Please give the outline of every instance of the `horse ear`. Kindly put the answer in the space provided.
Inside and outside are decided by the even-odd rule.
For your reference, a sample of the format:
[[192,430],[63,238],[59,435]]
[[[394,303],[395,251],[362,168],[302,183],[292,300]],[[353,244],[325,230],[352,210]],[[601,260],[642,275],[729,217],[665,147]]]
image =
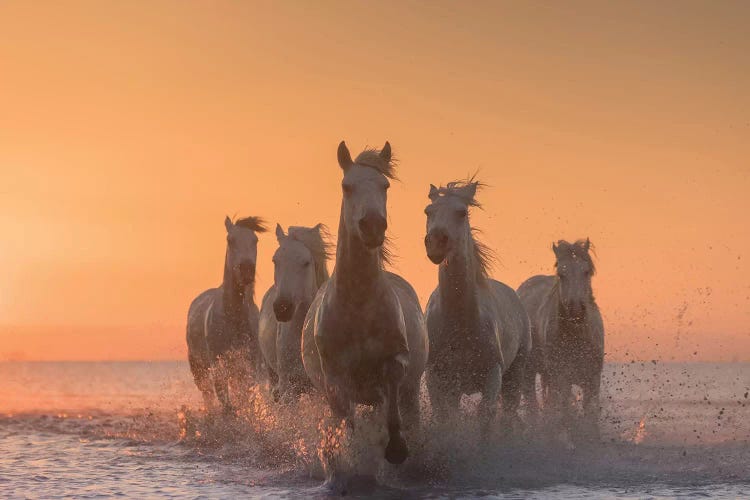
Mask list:
[[553,241],[552,248],[552,249],[556,256],[558,255],[559,246],[555,243]]
[[278,241],[281,242],[286,236],[282,228],[279,223],[277,223],[275,232]]
[[467,192],[470,196],[470,199],[473,200],[476,195],[478,187],[479,182],[470,182],[467,186]]
[[379,155],[381,159],[388,163],[391,161],[392,153],[390,144],[387,140]]
[[586,252],[588,252],[590,247],[590,239],[587,237],[583,247]]
[[231,231],[232,227],[233,229],[233,224],[231,220],[227,215],[224,222],[227,232]]
[[350,153],[344,141],[341,141],[338,147],[337,155],[339,164],[341,168],[345,171],[349,169],[353,165],[353,161]]
[[430,190],[428,196],[429,199],[434,202],[435,200],[439,198],[439,191],[437,187],[432,184],[430,184]]

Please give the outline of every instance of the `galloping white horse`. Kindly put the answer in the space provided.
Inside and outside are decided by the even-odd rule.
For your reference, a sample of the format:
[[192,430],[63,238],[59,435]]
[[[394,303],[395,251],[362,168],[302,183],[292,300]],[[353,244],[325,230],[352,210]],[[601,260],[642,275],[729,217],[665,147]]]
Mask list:
[[327,240],[327,230],[321,223],[311,228],[290,226],[286,235],[279,224],[275,230],[279,245],[273,257],[274,269],[274,283],[264,296],[261,304],[259,332],[261,349],[268,368],[275,398],[285,401],[295,398],[310,388],[311,384],[302,364],[301,349],[301,334],[307,312],[319,288],[329,277],[326,264],[330,254],[330,245]]
[[571,390],[573,383],[582,389],[585,415],[594,437],[598,435],[598,423],[600,412],[599,397],[604,355],[604,329],[601,315],[593,295],[591,280],[596,268],[589,253],[591,242],[587,239],[571,243],[561,240],[552,246],[556,259],[557,276],[534,276],[523,283],[518,289],[518,293],[531,318],[534,343],[527,378],[526,394],[534,394],[536,374],[540,372],[545,400],[566,426],[570,424]]
[[314,385],[325,394],[335,417],[350,417],[356,404],[385,405],[389,439],[385,451],[385,460],[395,464],[403,463],[408,455],[407,443],[403,436],[401,410],[411,422],[417,422],[419,415],[419,382],[427,359],[428,347],[423,315],[416,293],[404,279],[383,269],[389,255],[384,247],[387,224],[387,191],[390,178],[395,177],[390,145],[386,143],[381,151],[365,150],[353,161],[345,143],[341,142],[338,151],[338,162],[343,171],[341,216],[339,226],[335,268],[329,281],[322,286],[309,310],[303,334],[303,356],[304,366]]
[[251,377],[257,373],[260,365],[260,355],[258,343],[258,309],[254,302],[255,275],[257,256],[257,233],[267,231],[261,218],[249,217],[232,222],[228,216],[225,221],[227,240],[223,279],[221,286],[204,291],[191,303],[188,314],[187,330],[188,360],[198,389],[202,392],[207,409],[213,405],[214,392],[226,413],[233,411],[229,393],[229,381],[233,382],[232,386],[240,391],[246,389]]
[[531,340],[528,317],[515,291],[506,285],[489,278],[487,271],[489,250],[474,238],[474,230],[469,223],[469,207],[478,206],[475,196],[479,182],[451,182],[445,187],[437,188],[432,184],[428,195],[431,202],[425,210],[427,217],[426,251],[430,260],[439,266],[438,286],[430,297],[426,310],[430,347],[430,356],[426,370],[426,382],[435,416],[438,421],[444,421],[449,411],[457,409],[462,394],[482,393],[482,401],[479,409],[482,427],[485,432],[496,413],[499,392],[502,394],[503,417],[512,420],[516,418]]

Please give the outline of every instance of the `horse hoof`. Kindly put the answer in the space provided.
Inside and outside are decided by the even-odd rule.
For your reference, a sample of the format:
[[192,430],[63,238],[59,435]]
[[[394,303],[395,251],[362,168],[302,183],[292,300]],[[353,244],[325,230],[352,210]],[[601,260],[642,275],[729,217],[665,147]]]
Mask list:
[[409,454],[407,443],[401,435],[397,435],[392,437],[389,441],[385,451],[385,458],[389,463],[397,465],[401,464],[405,461]]

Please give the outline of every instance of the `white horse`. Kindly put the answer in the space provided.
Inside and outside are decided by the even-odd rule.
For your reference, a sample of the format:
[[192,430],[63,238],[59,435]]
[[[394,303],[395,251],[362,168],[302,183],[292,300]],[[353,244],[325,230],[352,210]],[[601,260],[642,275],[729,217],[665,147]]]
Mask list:
[[275,398],[285,401],[295,398],[310,388],[311,384],[302,364],[301,349],[301,334],[307,312],[319,288],[329,277],[326,264],[330,254],[330,245],[327,239],[327,231],[324,225],[319,224],[311,228],[303,227],[289,227],[287,235],[278,224],[275,230],[279,245],[273,257],[274,269],[274,283],[265,294],[261,304],[259,333],[261,349],[268,368]]
[[188,360],[198,389],[202,392],[207,409],[212,408],[215,394],[226,413],[233,411],[229,393],[229,381],[240,392],[246,389],[252,376],[258,373],[260,365],[260,355],[258,343],[258,309],[254,302],[255,275],[257,256],[257,233],[267,231],[261,218],[249,217],[232,222],[228,216],[225,221],[227,241],[223,280],[221,286],[204,291],[191,303],[188,314],[187,329]]
[[531,318],[534,344],[528,370],[526,394],[535,394],[536,373],[540,373],[545,400],[566,426],[570,424],[572,385],[577,385],[582,389],[584,410],[593,436],[598,436],[598,422],[600,414],[599,394],[604,355],[604,329],[601,315],[593,295],[591,279],[595,272],[595,267],[589,252],[591,242],[587,239],[571,243],[561,240],[552,246],[556,259],[557,276],[534,276],[523,283],[518,289],[518,293]]
[[528,317],[515,291],[506,285],[488,277],[487,268],[490,251],[476,240],[469,219],[469,207],[478,206],[475,196],[479,182],[453,182],[440,189],[431,184],[429,195],[431,202],[425,210],[427,217],[426,251],[430,260],[439,266],[438,278],[439,283],[429,300],[426,311],[430,348],[430,356],[426,370],[426,381],[435,418],[444,422],[449,412],[458,408],[462,394],[481,392],[480,421],[485,432],[496,413],[499,392],[502,394],[503,416],[509,425],[517,416],[526,362],[531,345],[531,340]]
[[339,226],[335,268],[329,281],[321,287],[308,313],[303,334],[303,356],[304,366],[314,385],[325,394],[334,415],[341,418],[350,417],[356,404],[385,406],[389,439],[385,451],[385,460],[396,465],[402,463],[408,457],[408,446],[403,436],[401,411],[415,425],[419,420],[419,382],[427,359],[428,346],[423,314],[415,291],[404,279],[383,269],[388,256],[384,245],[387,225],[387,191],[394,169],[390,146],[387,142],[381,151],[365,150],[353,161],[345,143],[341,142],[338,151],[338,161],[343,171],[341,216]]

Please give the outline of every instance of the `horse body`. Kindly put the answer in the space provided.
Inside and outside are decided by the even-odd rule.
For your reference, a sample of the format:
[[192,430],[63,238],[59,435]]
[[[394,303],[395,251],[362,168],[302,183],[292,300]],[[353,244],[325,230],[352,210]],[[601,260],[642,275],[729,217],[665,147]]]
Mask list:
[[452,183],[446,188],[432,188],[430,195],[432,203],[426,210],[428,219],[425,243],[428,255],[433,262],[439,265],[439,283],[429,300],[426,310],[430,347],[430,357],[426,371],[426,381],[436,418],[444,421],[449,412],[458,408],[462,394],[482,393],[480,417],[485,430],[496,413],[498,395],[502,393],[504,417],[515,418],[520,398],[526,360],[531,344],[528,317],[514,289],[486,276],[487,250],[473,238],[472,230],[468,222],[468,206],[478,204],[473,200],[478,183]]
[[529,316],[532,341],[532,347],[527,366],[527,374],[525,378],[523,391],[530,413],[537,415],[539,408],[536,392],[536,374],[542,374],[541,383],[543,398],[546,398],[548,381],[546,374],[545,329],[539,327],[537,319],[539,310],[554,286],[557,278],[553,276],[538,275],[530,278],[519,286],[517,293]]
[[379,152],[366,150],[353,162],[343,141],[339,147],[339,162],[345,174],[342,186],[344,191],[339,229],[335,268],[330,280],[321,287],[308,312],[303,333],[303,360],[305,369],[315,386],[325,394],[334,415],[341,418],[350,417],[356,404],[385,406],[389,440],[385,452],[386,459],[392,463],[402,463],[408,455],[408,448],[401,432],[402,423],[401,409],[411,422],[419,421],[419,382],[427,357],[427,337],[422,313],[416,293],[408,283],[400,277],[383,269],[387,254],[384,248],[386,223],[386,191],[392,167],[389,143]]
[[228,234],[228,241],[222,286],[206,290],[193,300],[189,308],[186,332],[189,364],[197,386],[203,395],[207,409],[213,405],[215,395],[226,413],[232,410],[229,391],[230,384],[241,390],[247,386],[251,376],[258,372],[260,364],[260,350],[258,344],[258,323],[259,311],[253,299],[257,253],[257,237],[254,233],[266,230],[257,218],[246,218],[233,223],[228,217],[225,222]]
[[325,227],[320,224],[312,228],[290,227],[287,235],[279,225],[276,230],[279,247],[274,255],[274,282],[262,299],[259,326],[259,334],[261,350],[267,365],[275,397],[284,400],[297,397],[312,387],[302,364],[301,347],[301,334],[307,312],[319,288],[328,278],[326,263],[329,253],[329,245],[324,237],[327,233]]
[[562,241],[553,246],[557,259],[558,276],[535,276],[523,283],[519,289],[519,294],[532,319],[539,348],[535,350],[530,372],[535,379],[537,371],[541,373],[547,401],[552,410],[559,413],[567,424],[569,417],[572,384],[582,388],[584,412],[594,432],[598,432],[600,382],[604,356],[604,330],[602,318],[591,289],[591,277],[594,273],[594,266],[588,252],[590,244],[586,239],[572,244]]

